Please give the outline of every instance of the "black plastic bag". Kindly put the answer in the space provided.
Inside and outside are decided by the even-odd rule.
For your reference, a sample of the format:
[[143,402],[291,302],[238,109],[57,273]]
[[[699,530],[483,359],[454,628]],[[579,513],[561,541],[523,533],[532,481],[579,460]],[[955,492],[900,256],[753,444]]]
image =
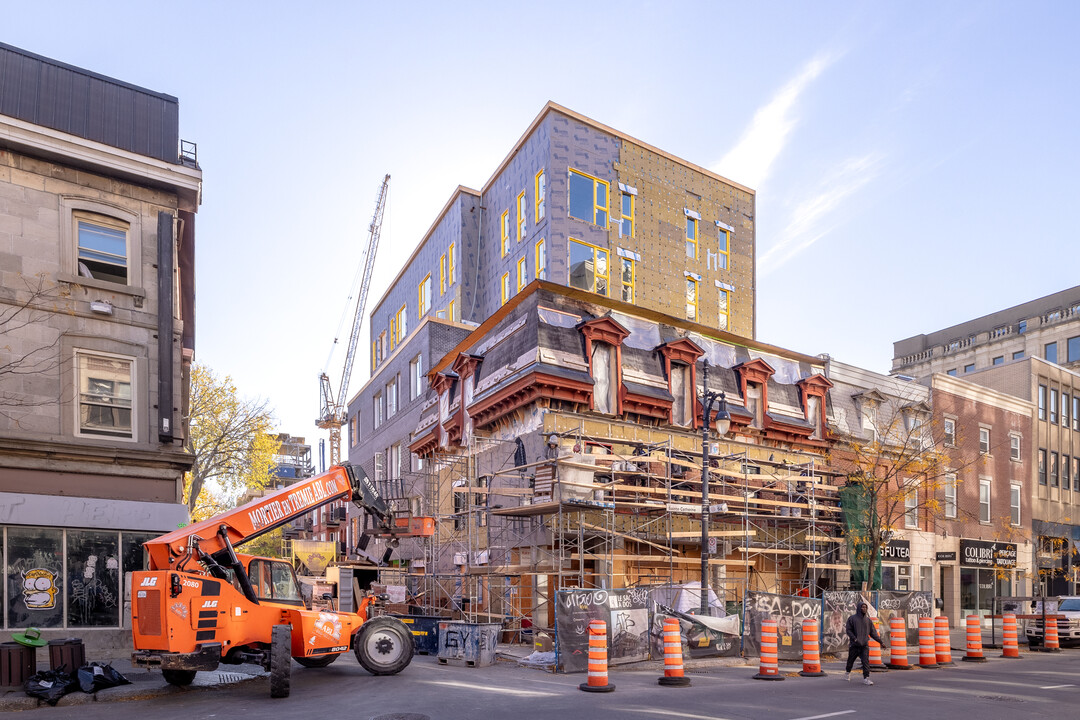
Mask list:
[[61,668],[54,671],[43,671],[35,674],[26,681],[25,690],[27,695],[44,700],[50,705],[55,706],[61,697],[79,688],[78,683],[66,672]]
[[88,693],[93,693],[102,689],[129,684],[131,682],[108,664],[101,664],[92,662],[79,668],[77,672],[78,684],[82,691]]

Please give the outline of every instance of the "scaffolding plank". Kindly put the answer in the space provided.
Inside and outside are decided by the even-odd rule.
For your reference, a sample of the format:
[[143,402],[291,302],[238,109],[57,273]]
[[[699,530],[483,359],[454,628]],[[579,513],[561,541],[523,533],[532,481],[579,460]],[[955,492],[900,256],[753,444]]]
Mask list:
[[[744,537],[747,533],[742,530],[709,530],[709,537]],[[670,533],[670,537],[675,538],[700,538],[701,534],[700,531],[679,531]]]
[[584,521],[579,522],[584,527],[603,532],[613,534],[628,539],[632,541],[646,544],[659,549],[679,554],[682,552],[669,546],[658,544],[645,539],[616,531],[600,527]]
[[[700,565],[701,557],[668,557],[656,555],[602,555],[573,553],[570,557],[573,561],[583,559],[590,560],[616,561],[617,560],[639,562],[651,562]],[[709,558],[709,563],[717,565],[735,565],[740,566],[753,565],[753,561],[739,559]]]
[[807,566],[812,569],[826,569],[849,570],[851,569],[850,565],[844,564],[816,563],[810,562]]
[[736,547],[735,551],[744,553],[771,554],[781,555],[790,554],[795,554],[805,556],[815,556],[819,554],[813,551],[788,548],[756,548]]

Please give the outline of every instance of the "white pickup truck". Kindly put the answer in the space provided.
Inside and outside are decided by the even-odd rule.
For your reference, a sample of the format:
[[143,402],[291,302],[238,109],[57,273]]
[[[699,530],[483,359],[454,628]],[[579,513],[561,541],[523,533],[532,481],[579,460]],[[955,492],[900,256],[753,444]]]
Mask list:
[[[1080,644],[1080,596],[1060,596],[1057,609],[1053,614],[1059,616],[1066,616],[1064,620],[1058,619],[1058,631],[1059,641],[1062,646],[1073,643]],[[1030,647],[1039,647],[1043,641],[1043,622],[1040,618],[1027,623],[1026,632],[1027,641]],[[1051,614],[1051,609],[1048,602],[1047,613]],[[1041,608],[1035,610],[1032,614],[1039,614]]]

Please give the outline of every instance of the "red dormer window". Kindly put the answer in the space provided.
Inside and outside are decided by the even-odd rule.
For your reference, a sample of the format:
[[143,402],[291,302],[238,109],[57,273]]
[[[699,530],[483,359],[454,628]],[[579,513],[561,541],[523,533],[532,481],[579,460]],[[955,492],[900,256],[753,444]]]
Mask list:
[[683,427],[697,427],[696,366],[697,360],[703,356],[704,352],[698,345],[687,337],[661,345],[658,351],[664,356],[665,370],[669,384],[669,391],[674,398],[669,419],[671,424]]
[[579,327],[585,339],[585,349],[591,375],[594,383],[590,406],[595,411],[606,414],[621,414],[622,410],[619,389],[622,384],[621,361],[621,344],[631,332],[609,316],[604,316],[582,323]]

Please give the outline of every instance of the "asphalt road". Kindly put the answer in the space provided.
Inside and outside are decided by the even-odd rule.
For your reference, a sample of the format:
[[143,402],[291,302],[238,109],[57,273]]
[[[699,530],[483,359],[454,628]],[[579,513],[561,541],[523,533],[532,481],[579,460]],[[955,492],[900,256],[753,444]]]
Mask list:
[[[988,649],[989,663],[977,664],[958,662],[955,667],[935,670],[916,669],[873,674],[874,687],[843,681],[841,664],[826,663],[826,678],[787,677],[783,682],[753,681],[754,667],[722,667],[693,672],[691,688],[658,687],[656,669],[613,670],[609,679],[617,688],[609,694],[589,694],[577,689],[584,675],[557,675],[505,663],[486,668],[440,666],[433,657],[420,656],[398,676],[373,677],[361,669],[350,654],[326,669],[306,669],[293,665],[292,694],[288,699],[270,700],[266,677],[224,687],[191,690],[149,700],[32,710],[33,717],[96,719],[151,718],[155,720],[325,718],[400,720],[477,720],[482,717],[539,720],[686,718],[693,720],[809,720],[840,718],[1013,720],[1017,718],[1074,718],[1080,713],[1080,650],[1066,650],[1058,655],[1024,653],[1021,660],[999,659]],[[798,667],[781,666],[784,675]]]

